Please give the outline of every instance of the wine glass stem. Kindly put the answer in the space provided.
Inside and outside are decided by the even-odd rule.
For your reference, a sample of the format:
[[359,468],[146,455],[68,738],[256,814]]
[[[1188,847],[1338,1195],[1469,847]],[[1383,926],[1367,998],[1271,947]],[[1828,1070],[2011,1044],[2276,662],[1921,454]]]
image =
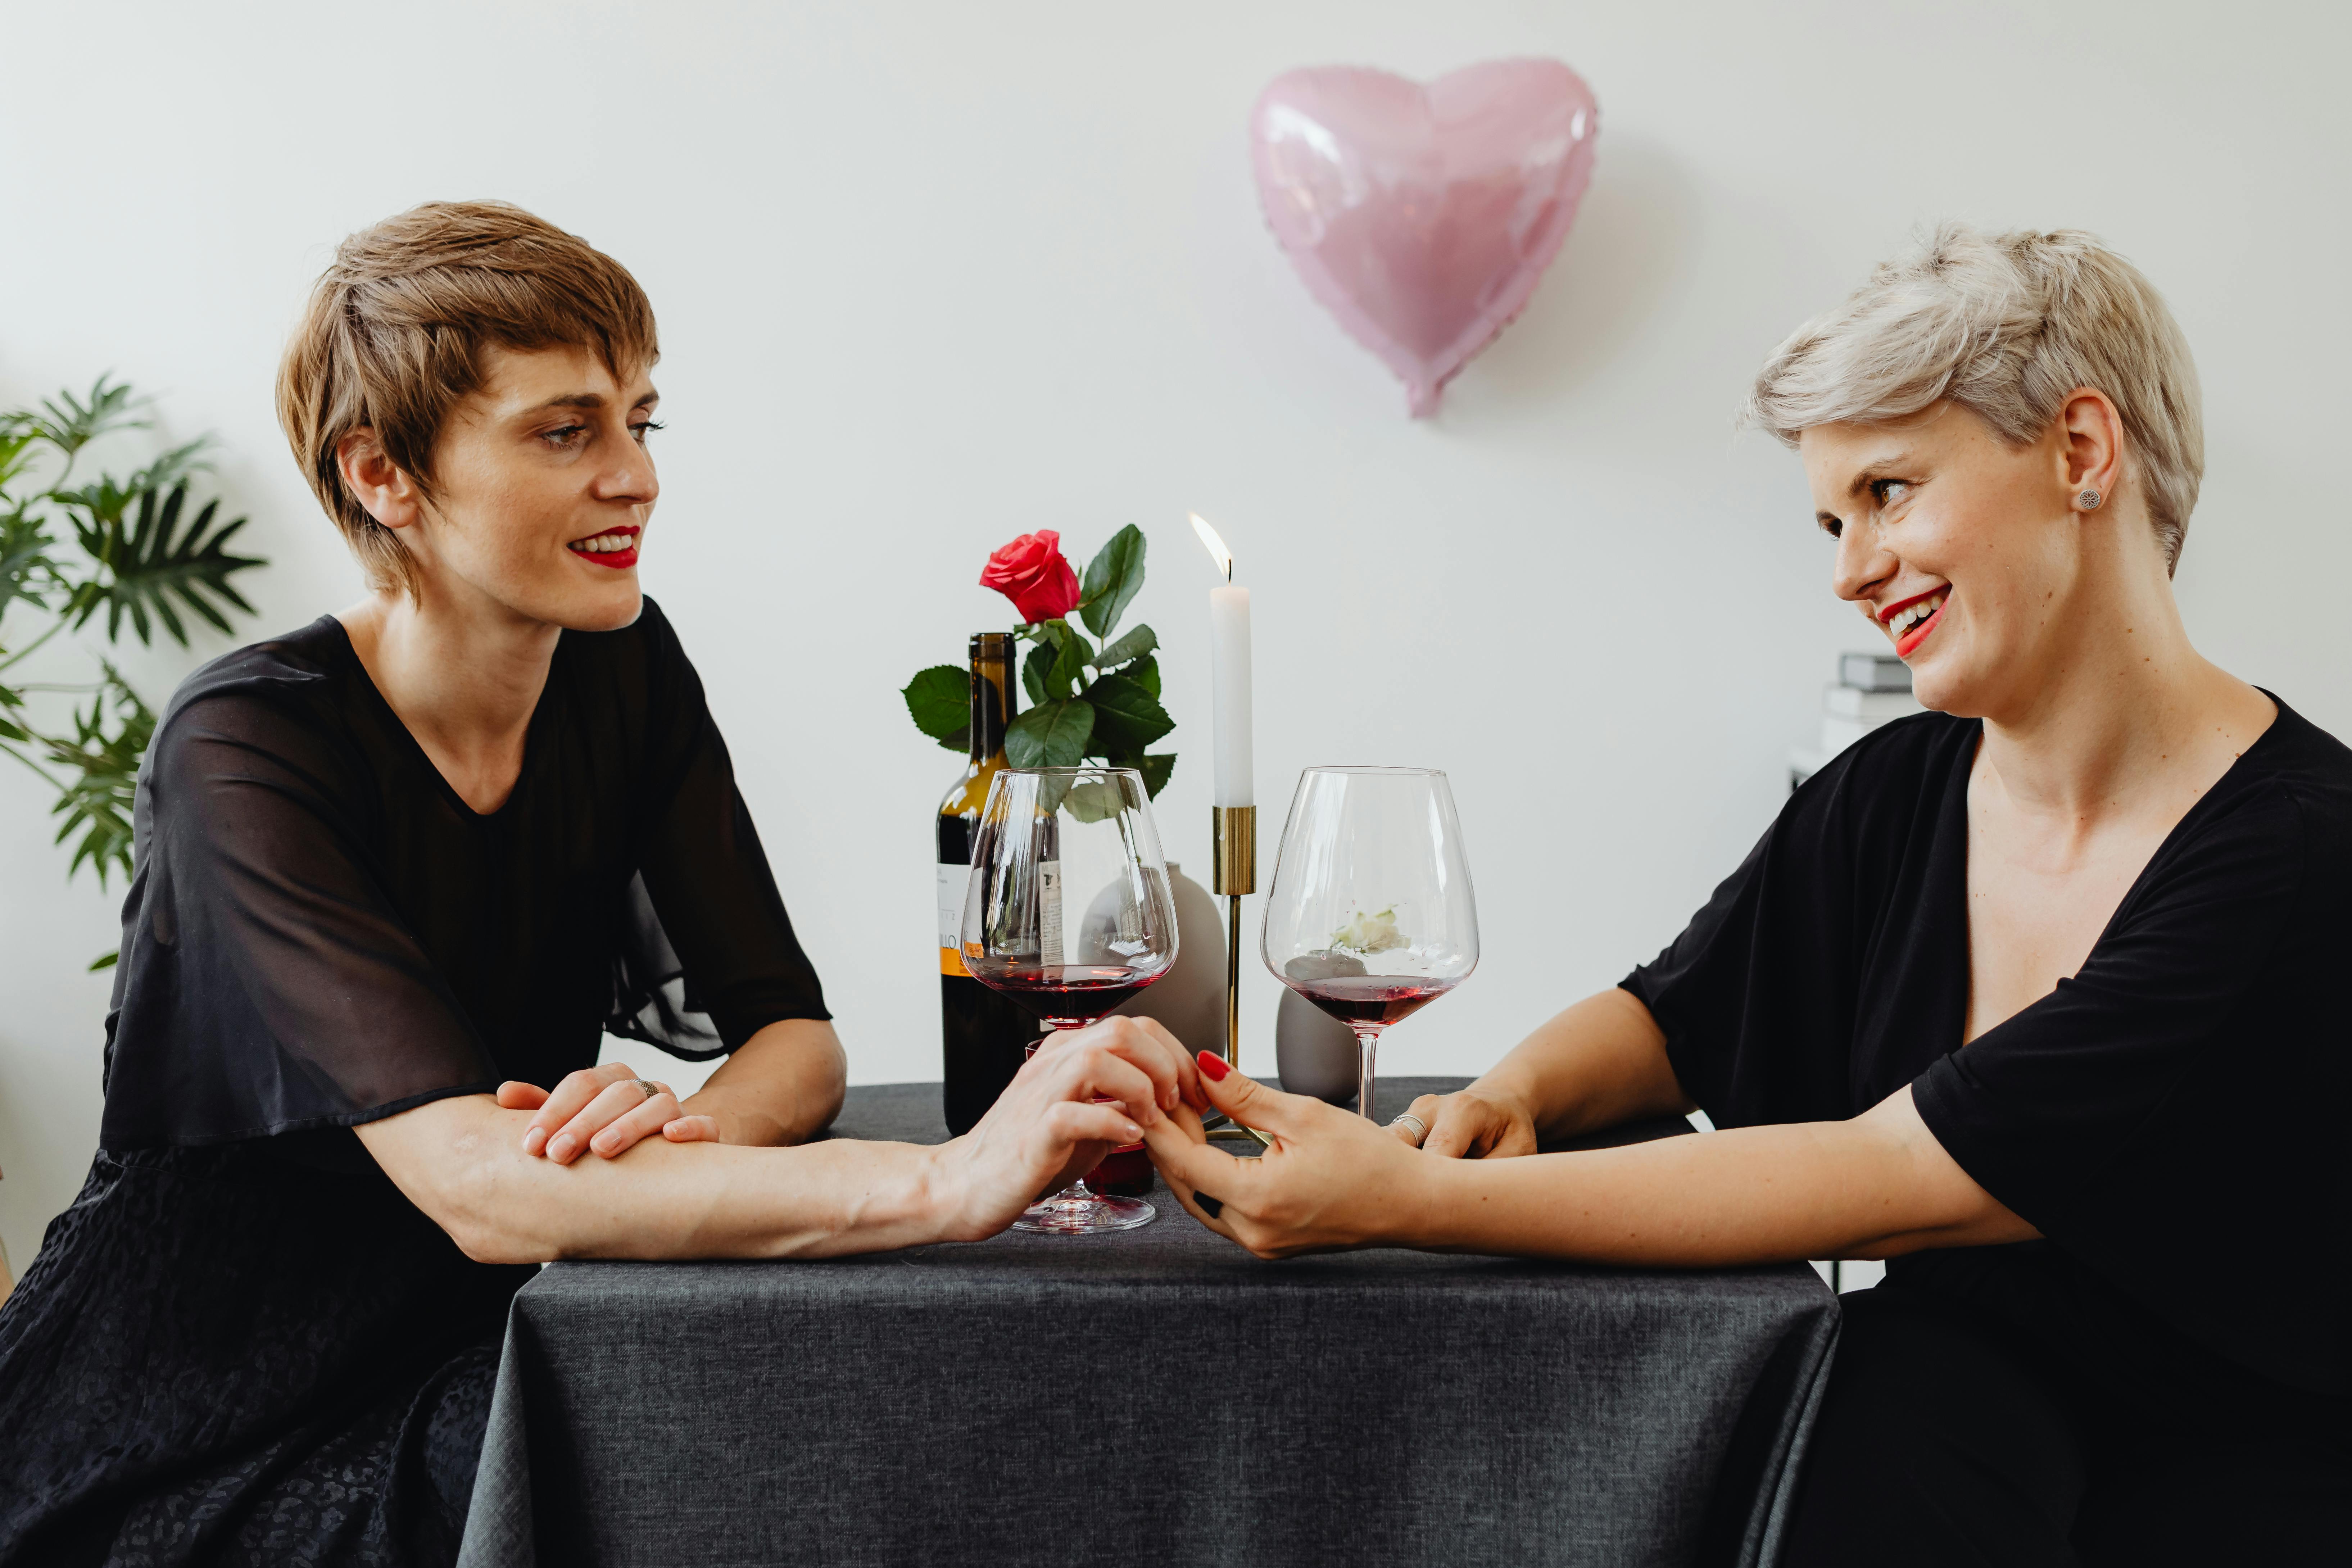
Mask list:
[[1378,1026],[1370,1027],[1358,1026],[1355,1030],[1360,1047],[1359,1105],[1360,1115],[1369,1121],[1377,1121],[1374,1102],[1376,1084],[1375,1061],[1380,1029]]

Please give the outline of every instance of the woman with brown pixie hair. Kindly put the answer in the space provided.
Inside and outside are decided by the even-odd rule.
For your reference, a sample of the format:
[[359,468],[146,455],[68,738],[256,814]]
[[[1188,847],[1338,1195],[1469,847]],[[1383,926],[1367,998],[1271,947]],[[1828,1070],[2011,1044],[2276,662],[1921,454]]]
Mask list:
[[[279,415],[299,462],[365,570],[371,593],[357,606],[220,658],[188,679],[164,710],[138,783],[136,861],[108,1032],[105,1116],[93,1170],[0,1316],[0,1565],[450,1563],[459,1545],[509,1300],[540,1262],[561,1258],[811,1258],[991,1235],[1197,1088],[1190,1062],[1158,1026],[1124,1020],[1053,1037],[971,1133],[940,1147],[814,1140],[841,1104],[845,1058],[679,637],[635,581],[656,499],[653,311],[628,271],[579,239],[509,205],[429,204],[349,238],[317,288],[279,373]],[[724,1066],[685,1100],[626,1066],[595,1067],[605,1032]]]

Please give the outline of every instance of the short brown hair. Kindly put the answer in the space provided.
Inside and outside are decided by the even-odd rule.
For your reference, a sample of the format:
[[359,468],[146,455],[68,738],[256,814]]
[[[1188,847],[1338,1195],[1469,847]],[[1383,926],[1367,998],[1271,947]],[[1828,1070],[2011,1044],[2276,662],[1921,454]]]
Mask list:
[[1793,447],[1804,428],[1836,423],[1883,424],[1914,416],[1946,399],[1969,409],[2015,447],[2042,437],[2074,388],[2088,386],[2105,394],[2117,407],[2128,438],[2126,475],[2138,482],[2168,572],[2176,567],[2201,482],[2204,456],[2200,382],[2186,339],[2158,291],[2137,268],[2086,232],[2062,230],[1983,234],[1960,225],[1944,225],[1909,255],[1884,264],[1840,306],[1801,327],[1777,349],[1754,383],[1743,416]]
[[432,454],[449,409],[480,385],[482,348],[492,344],[526,352],[568,345],[592,349],[618,379],[653,363],[659,357],[655,319],[646,294],[625,268],[581,239],[510,204],[483,201],[427,203],[348,237],[314,289],[280,365],[276,392],[279,422],[310,483],[378,592],[416,591],[414,563],[392,531],[375,521],[346,488],[338,467],[337,447],[353,430],[370,428],[388,457],[431,498]]

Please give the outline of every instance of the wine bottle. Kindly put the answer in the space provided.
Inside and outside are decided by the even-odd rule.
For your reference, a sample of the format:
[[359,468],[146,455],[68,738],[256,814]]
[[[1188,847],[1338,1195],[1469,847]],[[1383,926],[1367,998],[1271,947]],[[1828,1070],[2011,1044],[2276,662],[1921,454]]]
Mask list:
[[967,768],[943,798],[937,817],[937,897],[943,1036],[943,1114],[950,1134],[961,1137],[983,1116],[1018,1070],[1042,1029],[1033,1014],[969,975],[961,961],[960,925],[970,869],[971,844],[993,777],[1005,764],[1004,734],[1018,704],[1013,666],[1014,639],[1007,633],[981,633],[970,642],[971,697],[970,750]]

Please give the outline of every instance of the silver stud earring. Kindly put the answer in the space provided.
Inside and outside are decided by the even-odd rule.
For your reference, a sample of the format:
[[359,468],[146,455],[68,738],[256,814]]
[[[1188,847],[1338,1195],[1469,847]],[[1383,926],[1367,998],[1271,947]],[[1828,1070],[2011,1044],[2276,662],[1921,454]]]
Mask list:
[[2097,490],[2091,489],[2086,489],[2078,495],[2077,503],[2084,510],[2095,510],[2099,506],[2102,498]]

